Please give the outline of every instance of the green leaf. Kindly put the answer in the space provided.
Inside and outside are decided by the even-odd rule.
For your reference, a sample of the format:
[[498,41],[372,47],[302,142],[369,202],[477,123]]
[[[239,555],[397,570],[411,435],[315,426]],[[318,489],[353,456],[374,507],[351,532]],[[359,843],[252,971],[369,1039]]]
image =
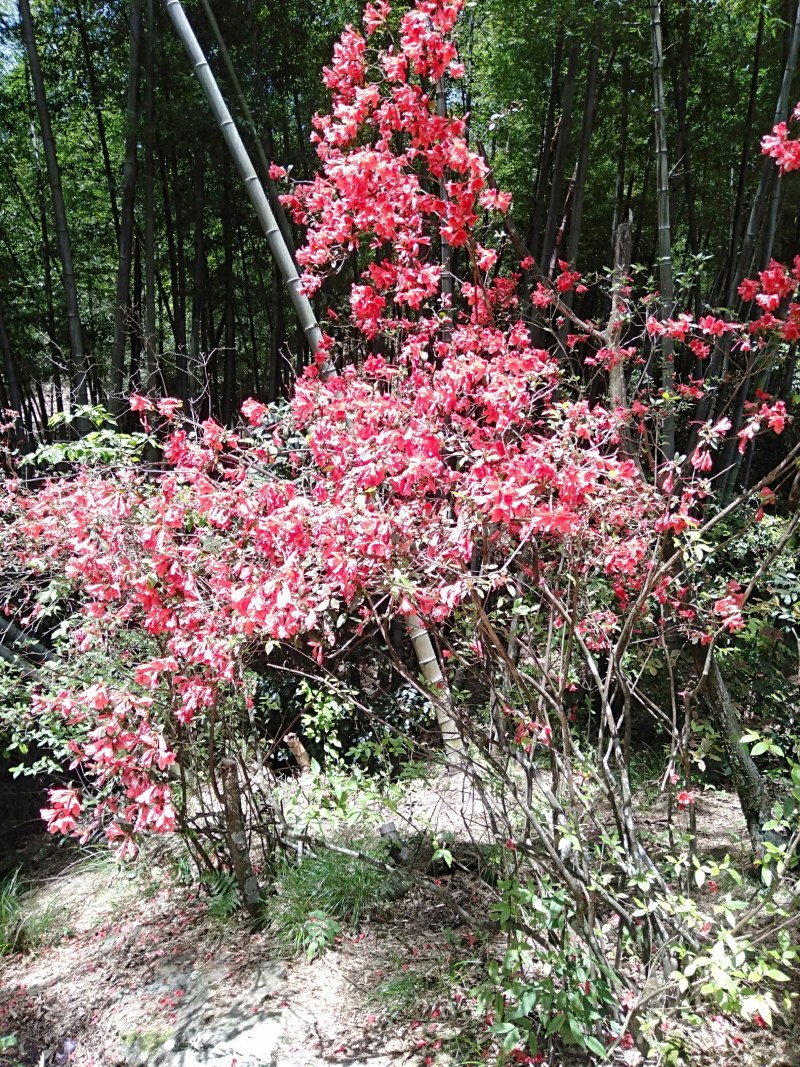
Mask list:
[[577,1020],[570,1016],[568,1019],[568,1028],[573,1041],[575,1043],[582,1046],[585,1045],[586,1036]]
[[519,1030],[515,1028],[508,1033],[502,1044],[503,1052],[510,1053],[518,1042],[520,1037]]
[[607,1054],[605,1047],[593,1036],[589,1035],[584,1038],[584,1045],[587,1050],[604,1059],[605,1059]]

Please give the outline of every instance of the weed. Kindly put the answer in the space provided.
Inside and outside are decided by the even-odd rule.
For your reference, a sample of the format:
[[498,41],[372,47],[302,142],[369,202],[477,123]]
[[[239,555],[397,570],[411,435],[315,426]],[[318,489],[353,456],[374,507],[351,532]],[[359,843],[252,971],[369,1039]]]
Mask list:
[[21,918],[18,926],[16,944],[18,951],[28,952],[45,945],[51,945],[63,939],[71,937],[73,933],[69,920],[69,910],[52,902],[40,910],[27,911]]
[[[324,852],[293,865],[287,864],[278,882],[277,893],[268,920],[284,950],[296,952],[306,950],[313,956],[318,955],[333,943],[342,926],[357,928],[368,913],[385,907],[392,898],[393,882],[384,872],[356,858],[331,852]],[[335,926],[337,931],[330,937],[324,936],[324,931],[330,932]]]
[[18,868],[0,883],[0,955],[8,954],[16,950],[19,928],[22,915],[21,897],[22,887]]
[[[418,971],[397,972],[382,982],[373,992],[371,998],[375,1004],[381,1006],[391,1019],[410,1018],[421,1014],[435,999],[435,991],[440,983],[436,974],[424,974]],[[400,966],[399,956],[393,959],[393,965]]]
[[208,912],[212,917],[223,922],[227,921],[238,909],[241,903],[241,898],[235,878],[232,873],[224,871],[213,871],[204,875],[203,880],[209,896]]
[[453,930],[444,930],[441,936],[442,950],[428,959],[419,958],[414,961],[414,969],[410,969],[408,961],[393,953],[386,969],[390,975],[373,990],[370,999],[392,1019],[420,1017],[438,1007],[455,1001],[467,1003],[471,988],[482,971],[482,961],[476,955],[476,951],[483,942],[482,936],[470,933],[458,935]]
[[124,1033],[120,1035],[123,1044],[128,1046],[130,1051],[144,1057],[147,1062],[156,1054],[170,1037],[170,1031],[164,1028],[156,1028],[149,1030],[135,1030],[129,1033]]
[[302,929],[302,943],[306,949],[308,957],[311,960],[322,955],[335,944],[336,939],[342,929],[341,925],[321,911],[311,911]]

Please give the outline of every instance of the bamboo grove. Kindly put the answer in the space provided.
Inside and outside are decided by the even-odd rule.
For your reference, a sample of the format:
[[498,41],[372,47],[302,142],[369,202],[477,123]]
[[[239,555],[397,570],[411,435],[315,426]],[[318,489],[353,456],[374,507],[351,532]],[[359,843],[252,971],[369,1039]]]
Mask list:
[[[23,2],[4,10],[0,102],[2,165],[0,169],[0,342],[3,350],[1,403],[21,413],[27,437],[48,437],[47,418],[69,401],[104,403],[117,412],[126,393],[141,388],[191,401],[195,411],[229,422],[244,396],[285,397],[310,354],[257,219],[162,3],[148,0],[122,5]],[[798,15],[792,3],[590,3],[481,2],[467,8],[457,30],[467,76],[444,93],[443,106],[468,115],[467,137],[489,160],[499,183],[514,192],[513,222],[548,276],[562,258],[590,276],[612,264],[617,226],[631,222],[630,256],[643,290],[651,273],[667,306],[734,307],[741,277],[796,252],[796,193],[781,186],[758,152],[759,135],[788,114],[797,59]],[[206,0],[186,9],[276,213],[290,252],[302,237],[280,209],[268,166],[274,159],[302,180],[315,172],[311,121],[323,98],[318,76],[343,25],[358,18],[357,6],[336,0],[212,5]],[[593,290],[578,306],[586,319],[606,314]],[[338,300],[334,284],[316,302],[318,319]]]

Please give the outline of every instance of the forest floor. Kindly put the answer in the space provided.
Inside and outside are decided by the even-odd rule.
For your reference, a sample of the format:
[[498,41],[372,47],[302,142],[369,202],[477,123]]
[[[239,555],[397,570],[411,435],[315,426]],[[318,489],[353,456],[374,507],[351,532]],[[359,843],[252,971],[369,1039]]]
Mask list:
[[[19,856],[27,882],[25,951],[0,959],[0,1035],[16,1035],[16,1047],[0,1053],[0,1064],[91,1067],[315,1067],[459,1067],[496,1061],[485,1055],[485,1031],[470,996],[487,958],[501,950],[464,924],[436,897],[417,887],[379,914],[371,914],[356,931],[343,931],[333,949],[317,959],[281,954],[269,927],[256,933],[235,916],[225,921],[212,917],[206,895],[177,878],[169,863],[148,856],[134,868],[120,868],[105,854],[83,854],[59,847],[49,838],[35,837]],[[800,1067],[800,1018],[776,1020],[774,1031],[765,1031],[710,1011],[700,1025],[674,1024],[678,1054],[673,1063],[705,1067]],[[727,793],[707,793],[697,807],[703,845],[711,851],[730,849],[743,839],[738,806]],[[456,872],[447,879],[448,890],[480,913],[482,887],[468,872]],[[638,1052],[617,1050],[614,1063],[634,1067],[644,1062]],[[414,805],[437,807],[442,791],[422,794],[417,786]],[[550,1067],[573,1067],[586,1061],[572,1056]]]

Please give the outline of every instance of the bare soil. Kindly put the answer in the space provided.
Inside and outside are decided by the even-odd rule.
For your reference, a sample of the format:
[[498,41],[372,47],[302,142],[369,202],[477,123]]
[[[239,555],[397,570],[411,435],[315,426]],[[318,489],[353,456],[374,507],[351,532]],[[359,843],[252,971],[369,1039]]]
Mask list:
[[[210,916],[206,896],[197,888],[177,883],[165,858],[142,861],[135,869],[119,867],[107,856],[69,852],[43,836],[31,842],[22,858],[32,887],[24,901],[31,918],[31,937],[23,952],[0,959],[0,1036],[16,1034],[18,1046],[0,1055],[0,1064],[91,1067],[320,1067],[333,1064],[365,1067],[454,1067],[497,1062],[486,1050],[485,1030],[469,996],[488,956],[502,950],[501,942],[483,942],[436,897],[415,888],[383,915],[372,915],[359,930],[342,934],[334,949],[317,960],[282,958],[268,929],[256,933],[237,917],[223,922]],[[780,1018],[770,1032],[709,1011],[699,1026],[666,1019],[674,1035],[675,1067],[800,1067],[800,1018]],[[463,840],[481,838],[481,828],[471,823],[474,801],[451,781],[427,789],[415,785],[404,818],[429,822]],[[733,796],[706,793],[697,804],[702,851],[720,856],[728,852],[744,861],[741,817]],[[489,900],[467,871],[448,877],[448,888],[477,914],[484,912]],[[646,1063],[635,1049],[618,1049],[613,1062],[634,1067]],[[656,805],[647,820],[656,833],[661,816]],[[571,1057],[550,1067],[576,1067],[584,1061]]]

